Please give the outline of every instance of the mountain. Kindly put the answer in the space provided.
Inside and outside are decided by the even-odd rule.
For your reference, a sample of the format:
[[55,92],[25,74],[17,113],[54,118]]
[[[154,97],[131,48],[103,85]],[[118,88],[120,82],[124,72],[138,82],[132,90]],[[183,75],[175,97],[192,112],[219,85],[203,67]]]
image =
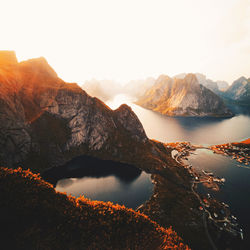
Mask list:
[[88,94],[89,95],[93,97],[96,97],[104,102],[111,99],[122,92],[122,86],[118,83],[114,81],[110,80],[99,80],[93,79],[88,81],[87,81],[81,86],[83,90],[85,90]]
[[[169,156],[158,147],[155,142],[148,139],[141,123],[130,107],[126,105],[122,105],[117,109],[113,111],[99,99],[91,97],[75,83],[67,83],[60,79],[44,58],[33,59],[19,63],[12,58],[16,55],[12,52],[8,52],[9,56],[5,57],[5,61],[0,70],[0,165],[8,167],[16,167],[21,165],[25,168],[29,168],[36,172],[42,172],[49,168],[63,165],[75,157],[82,155],[94,156],[101,159],[118,161],[134,165],[146,171],[150,170],[154,171],[166,165]],[[169,170],[172,181],[180,182],[179,177]]]
[[148,78],[139,80],[133,80],[129,82],[122,86],[122,85],[114,81],[108,80],[97,80],[93,79],[89,81],[87,81],[81,86],[83,90],[85,90],[90,96],[95,97],[96,97],[104,102],[113,99],[116,95],[121,94],[127,95],[134,98],[139,98],[144,95],[147,90],[151,87],[152,87],[155,81],[155,79],[151,77]]
[[130,96],[137,98],[137,99],[142,97],[146,92],[149,89],[154,85],[155,81],[155,79],[151,77],[147,77],[149,78],[138,80],[133,80],[127,83],[123,88],[123,93],[124,93]]
[[245,104],[250,105],[250,78],[247,79],[247,78],[243,76],[238,79],[234,81],[232,85],[225,91],[224,95],[225,97],[230,99],[237,103],[241,104]]
[[202,85],[199,82],[196,75],[192,74],[187,74],[183,79],[175,78],[171,78],[167,76],[163,75],[157,79],[155,84],[142,98],[137,101],[137,104],[145,108],[151,109],[162,114],[173,116],[210,116],[229,117],[233,115],[231,111],[227,108],[225,106],[221,98],[213,92]]
[[224,81],[217,81],[217,85],[220,91],[226,91],[227,90],[229,86],[228,82]]
[[92,201],[83,197],[77,199],[71,196],[55,191],[52,185],[42,180],[40,176],[34,174],[28,170],[24,171],[20,168],[15,170],[0,167],[0,194],[1,248],[5,249],[80,249],[186,249],[190,249],[183,244],[181,239],[171,228],[165,229],[161,227],[156,223],[143,214],[139,213],[120,205],[115,205],[110,202]]
[[61,165],[76,156],[83,154],[93,155],[98,157],[123,161],[133,159],[137,159],[139,154],[147,149],[151,150],[152,146],[148,139],[140,122],[137,117],[128,105],[122,105],[118,109],[113,111],[102,102],[96,98],[92,98],[75,83],[66,83],[60,79],[44,58],[39,58],[17,63],[9,63],[7,59],[0,72],[0,164],[10,167],[17,166],[21,164],[28,167],[34,165],[38,168],[33,170],[41,171],[46,168]]
[[[195,75],[199,83],[200,84],[204,86],[212,91],[217,94],[219,93],[219,91],[218,82],[215,82],[207,78],[206,77],[206,76],[200,73],[195,73]],[[185,73],[184,73],[174,76],[174,78],[183,79],[188,75]]]

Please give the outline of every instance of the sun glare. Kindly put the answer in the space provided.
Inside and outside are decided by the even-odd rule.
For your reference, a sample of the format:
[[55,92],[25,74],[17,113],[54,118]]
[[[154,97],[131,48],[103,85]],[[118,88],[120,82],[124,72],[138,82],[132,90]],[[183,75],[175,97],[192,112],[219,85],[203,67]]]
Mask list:
[[134,100],[129,96],[123,94],[120,94],[116,95],[113,99],[106,102],[106,103],[110,108],[114,110],[118,108],[123,104],[127,104],[131,106],[131,104],[132,104]]
[[125,82],[134,79],[140,79],[152,76],[157,77],[163,73],[171,76],[183,72],[200,72],[215,80],[226,80],[230,82],[242,75],[248,75],[250,66],[250,7],[249,0],[225,0],[217,1],[213,0],[205,1],[191,0],[167,1],[163,0],[151,1],[132,0],[124,1],[111,0],[103,1],[94,0],[90,1],[62,1],[56,0],[33,1],[29,0],[19,1],[12,0],[0,2],[0,8],[3,10],[0,17],[1,29],[1,36],[0,45],[1,49],[15,50],[20,61],[35,57],[44,56],[62,79],[82,83],[86,80],[94,78],[99,79],[112,79]]

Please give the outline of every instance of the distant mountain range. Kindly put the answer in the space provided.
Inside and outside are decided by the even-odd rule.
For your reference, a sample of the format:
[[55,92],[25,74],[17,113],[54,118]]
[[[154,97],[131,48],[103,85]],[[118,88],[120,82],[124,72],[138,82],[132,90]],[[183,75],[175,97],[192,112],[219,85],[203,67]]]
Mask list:
[[148,89],[154,85],[155,81],[155,79],[151,77],[148,78],[139,80],[133,80],[124,85],[122,85],[114,81],[110,80],[98,80],[92,79],[94,80],[86,81],[82,86],[81,84],[82,89],[86,91],[90,96],[96,97],[105,102],[108,100],[110,100],[114,97],[119,94],[125,94],[130,96],[134,98],[139,98],[143,96]]
[[[206,76],[202,74],[198,73],[195,74],[200,84],[201,84],[215,93],[224,99],[226,103],[232,103],[240,105],[250,105],[250,78],[247,79],[247,78],[243,76],[236,80],[230,86],[227,82],[223,81],[216,81],[216,82],[206,78]],[[183,79],[187,74],[183,73],[176,76],[174,77],[177,78],[181,78]]]
[[[216,81],[216,82],[210,79],[209,79],[204,75],[200,73],[195,73],[195,75],[197,78],[198,82],[207,88],[218,94],[221,90],[222,91],[226,90],[229,86],[229,84],[225,81]],[[182,73],[175,76],[172,78],[184,79],[187,74],[186,73]]]
[[[190,101],[191,88],[189,92],[189,97],[184,98],[185,93],[182,89],[181,97],[182,101],[180,99],[180,94],[175,93],[171,98],[171,101],[166,99],[166,95],[163,93],[164,83],[159,84],[159,81],[162,82],[161,75],[157,80],[151,77],[143,80],[134,80],[129,82],[123,86],[113,81],[104,80],[104,81],[95,80],[87,81],[81,86],[89,95],[97,97],[105,102],[112,99],[119,94],[124,94],[134,98],[137,104],[142,106],[164,114],[175,116],[231,116],[232,112],[228,110],[231,109],[237,112],[237,106],[233,105],[239,105],[250,106],[250,77],[249,79],[242,77],[235,81],[231,86],[225,81],[214,81],[199,73],[194,73],[199,84],[212,91],[216,96],[210,94],[203,88],[202,96],[199,96],[199,90],[193,93],[200,101],[195,103],[200,107],[196,107],[194,103],[189,107],[181,107],[185,101],[188,106],[188,98]],[[172,79],[184,79],[183,83],[186,83],[185,77],[189,74],[185,73],[181,73],[171,78]],[[152,97],[150,101],[150,95],[156,95]],[[215,104],[211,107],[210,102]],[[221,103],[224,101],[225,105]]]
[[[217,85],[210,81],[207,81],[203,75],[197,75],[191,74],[183,75],[172,78],[168,77],[169,76],[162,75],[157,79],[155,84],[152,88],[148,90],[146,94],[136,102],[139,105],[146,108],[151,109],[162,114],[173,116],[199,116],[201,117],[208,116],[229,117],[233,115],[231,111],[225,106],[223,100],[219,96],[214,93],[218,90]],[[201,81],[204,84],[200,84]],[[213,91],[209,89],[213,89]],[[206,85],[207,87],[203,86]]]
[[236,103],[246,105],[250,105],[250,78],[247,79],[246,77],[240,77],[240,78],[233,82],[233,83],[223,94],[222,92],[222,96]]
[[[92,219],[96,224],[89,235],[93,235],[104,226],[103,222],[109,222],[111,227],[116,225],[114,239],[125,221],[130,218],[131,210],[125,212],[122,217],[115,216],[114,225],[110,221],[110,216],[98,205],[110,207],[110,213],[118,214],[114,206],[107,203],[91,202],[85,199],[78,200],[59,194],[47,183],[43,182],[40,177],[27,171],[9,169],[18,167],[29,168],[34,172],[42,173],[52,167],[60,167],[77,156],[86,155],[100,159],[129,164],[146,171],[159,180],[156,184],[162,185],[167,202],[159,207],[160,213],[154,214],[153,218],[166,228],[172,225],[183,235],[184,239],[192,245],[199,245],[198,249],[204,248],[204,244],[208,244],[205,238],[205,232],[201,230],[203,221],[196,209],[189,209],[198,207],[199,203],[190,190],[190,176],[185,168],[171,157],[172,148],[162,143],[148,139],[141,123],[130,107],[122,104],[117,110],[112,110],[100,100],[90,96],[75,83],[67,83],[60,79],[44,58],[37,58],[18,63],[14,52],[0,52],[0,165],[8,168],[1,170],[1,200],[4,205],[2,215],[4,236],[12,245],[17,246],[22,243],[25,249],[47,246],[52,242],[60,242],[61,246],[79,250],[78,242],[84,248],[89,241],[80,234],[68,234],[67,230],[82,233],[82,222],[91,221],[89,229],[92,230]],[[223,101],[214,93],[199,83],[195,75],[189,74],[183,79],[172,78],[165,76],[160,76],[155,83],[153,79],[136,84],[138,88],[137,96],[142,94],[149,97],[149,104],[161,111],[176,115],[199,115],[231,116],[231,112],[225,107]],[[157,226],[151,230],[145,229],[145,234],[141,235],[137,226],[123,244],[129,247],[130,240],[139,237],[145,247],[151,248],[152,238],[147,242],[149,235],[154,232],[155,239],[159,240],[159,231]],[[101,239],[109,239],[107,243],[119,248],[120,242],[113,242],[109,235],[105,236],[107,232],[113,232],[106,230],[97,232]],[[150,221],[144,222],[137,219],[135,225],[154,225]],[[54,223],[50,224],[55,219],[65,220],[65,224]],[[55,239],[56,232],[64,232],[63,237]],[[164,246],[172,248],[172,243],[164,240]],[[50,241],[41,238],[40,229]],[[182,245],[179,249],[185,248],[178,238],[175,242]],[[95,244],[95,240],[90,238],[91,244]],[[37,210],[43,217],[37,217]],[[76,241],[69,241],[76,235]],[[62,211],[62,216],[58,217],[58,212]],[[182,218],[174,221],[170,218]],[[152,196],[154,203],[157,196]],[[164,206],[168,203],[177,205]],[[82,218],[83,211],[88,211]],[[48,228],[52,234],[47,235]],[[14,194],[8,196],[10,190]],[[96,217],[96,209],[100,215]],[[11,213],[7,210],[11,206]],[[66,208],[71,205],[71,210]],[[163,222],[163,217],[168,219]],[[132,91],[133,87],[127,87]],[[176,234],[170,234],[177,238]]]

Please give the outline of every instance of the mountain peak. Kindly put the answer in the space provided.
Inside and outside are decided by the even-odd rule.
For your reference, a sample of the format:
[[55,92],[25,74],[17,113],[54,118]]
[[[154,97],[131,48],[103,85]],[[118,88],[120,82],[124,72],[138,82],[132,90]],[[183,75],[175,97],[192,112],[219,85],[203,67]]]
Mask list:
[[240,78],[235,81],[236,82],[243,84],[247,82],[247,78],[243,76],[240,77]]
[[57,78],[58,77],[56,73],[53,68],[52,68],[44,57],[38,57],[40,58],[35,58],[27,60],[28,61],[23,61],[19,63],[20,67],[24,70],[30,71],[38,73],[49,76],[55,78]]
[[160,85],[156,85],[143,96],[137,103],[143,107],[153,110],[160,113],[172,116],[232,116],[231,111],[226,108],[224,104],[222,99],[210,90],[205,87],[200,83],[196,74],[189,73],[184,76],[184,78],[173,78],[172,82],[168,81]]
[[5,50],[1,50],[0,53],[0,66],[7,65],[14,65],[18,63],[16,56],[16,53],[13,51]]
[[195,74],[191,73],[190,73],[186,75],[184,79],[187,83],[196,84],[198,84],[199,83]]

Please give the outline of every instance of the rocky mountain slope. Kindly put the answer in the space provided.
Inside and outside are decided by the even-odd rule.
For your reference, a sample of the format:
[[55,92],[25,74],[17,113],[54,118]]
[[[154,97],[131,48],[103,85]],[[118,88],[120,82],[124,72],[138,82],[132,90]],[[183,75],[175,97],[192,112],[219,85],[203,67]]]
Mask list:
[[[199,83],[200,84],[209,89],[215,93],[218,94],[220,93],[220,89],[226,86],[227,83],[223,81],[218,81],[216,82],[209,79],[204,75],[200,73],[195,73],[195,75]],[[174,78],[183,79],[188,75],[185,73],[181,73],[183,74],[179,74],[175,76],[174,77]]]
[[[138,118],[127,105],[123,105],[114,111],[112,110],[99,100],[91,97],[76,84],[72,83],[66,83],[60,79],[44,58],[38,58],[19,63],[6,60],[1,67],[0,74],[0,164],[11,167],[16,166],[21,164],[25,166],[34,165],[44,168],[60,165],[77,155],[86,154],[123,161],[130,159],[135,159],[139,152],[148,148],[150,151],[152,147]],[[10,57],[14,57],[13,53],[9,51]]]
[[189,249],[172,229],[164,229],[143,214],[124,207],[125,206],[114,205],[110,202],[91,201],[83,197],[77,199],[73,197],[69,197],[62,193],[56,192],[50,184],[42,180],[40,176],[34,174],[29,171],[24,171],[20,168],[15,170],[0,167],[0,205],[1,211],[0,215],[1,241],[1,249],[98,249]]
[[200,84],[197,78],[194,74],[188,74],[182,79],[176,78],[172,78],[163,75],[158,78],[154,86],[140,99],[136,102],[141,106],[169,116],[218,116],[223,117],[232,116],[232,112],[225,106],[221,98],[214,93],[210,90]]
[[240,104],[245,104],[250,105],[250,78],[247,79],[246,77],[240,77],[239,79],[235,80],[231,86],[225,91],[224,96]]
[[[159,211],[153,215],[160,225],[166,227],[172,226],[177,229],[179,234],[192,246],[198,246],[197,249],[210,249],[203,229],[202,218],[196,210],[199,203],[190,190],[190,176],[186,169],[171,157],[171,148],[161,143],[148,139],[140,122],[134,113],[126,104],[113,111],[102,102],[96,98],[91,97],[76,84],[72,83],[66,83],[60,79],[44,58],[34,59],[18,63],[13,52],[9,52],[2,57],[0,52],[1,63],[0,72],[0,166],[29,168],[33,171],[43,173],[48,168],[62,165],[74,158],[82,155],[94,157],[104,160],[111,160],[129,164],[153,174],[155,179],[160,180],[154,186],[161,185],[162,204],[154,208]],[[20,242],[27,236],[31,235],[35,243],[48,244],[57,237],[54,233],[45,243],[40,237],[41,227],[33,227],[32,222],[35,216],[27,223],[23,224],[32,226],[25,231],[17,229],[17,233],[13,237]],[[18,178],[3,185],[5,192],[0,200],[8,202],[8,190],[22,190],[21,186],[15,187],[15,182],[20,182]],[[72,217],[65,217],[77,225],[78,216],[76,222]],[[30,200],[20,195],[22,202]],[[161,80],[164,94],[164,82],[165,76]],[[67,209],[55,207],[64,213]],[[156,190],[152,198],[159,197]],[[27,187],[25,193],[34,190]],[[6,232],[11,235],[12,226]],[[46,225],[42,225],[42,229],[46,228],[43,232],[47,231]],[[30,203],[26,203],[26,208],[30,208]],[[14,215],[14,223],[19,215]],[[13,214],[17,213],[21,211],[13,210]],[[52,197],[49,202],[54,205]],[[19,200],[13,204],[21,204]],[[92,205],[103,203],[87,203]],[[46,197],[41,201],[46,203]],[[1,214],[7,214],[5,209]],[[68,231],[62,231],[68,236]],[[76,230],[76,234],[83,231]],[[35,189],[36,195],[40,192]],[[25,218],[31,213],[27,209],[28,213]],[[97,212],[104,213],[103,209]],[[74,230],[73,226],[69,229]],[[68,239],[74,236],[70,235]],[[9,221],[4,224],[8,225]]]

